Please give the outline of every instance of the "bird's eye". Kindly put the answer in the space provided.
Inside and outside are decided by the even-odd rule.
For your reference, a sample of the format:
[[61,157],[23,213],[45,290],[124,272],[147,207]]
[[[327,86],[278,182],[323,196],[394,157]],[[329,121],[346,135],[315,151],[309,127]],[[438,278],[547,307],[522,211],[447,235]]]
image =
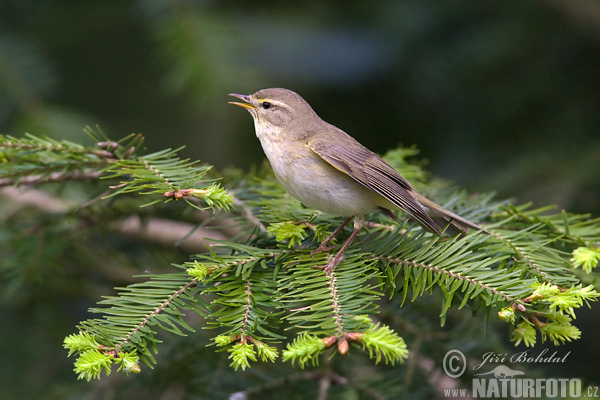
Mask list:
[[263,101],[261,105],[263,109],[268,109],[272,107],[272,103],[265,101],[264,103]]

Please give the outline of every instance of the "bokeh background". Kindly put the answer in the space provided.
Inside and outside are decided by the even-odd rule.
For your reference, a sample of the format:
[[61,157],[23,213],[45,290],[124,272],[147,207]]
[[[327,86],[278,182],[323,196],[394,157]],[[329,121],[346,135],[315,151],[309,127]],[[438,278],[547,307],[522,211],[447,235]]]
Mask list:
[[593,0],[446,2],[433,0],[314,2],[169,1],[165,0],[112,1],[4,0],[0,5],[0,132],[19,136],[24,132],[83,141],[82,126],[99,124],[114,139],[133,132],[146,134],[150,150],[187,145],[186,155],[221,168],[231,166],[246,169],[264,159],[249,116],[227,104],[229,92],[250,93],[265,87],[286,87],[301,93],[324,119],[340,127],[380,154],[400,144],[418,146],[434,175],[453,180],[473,191],[498,191],[501,196],[558,205],[576,212],[598,212],[600,155],[600,4]]
[[[20,136],[26,133],[89,143],[82,131],[86,125],[98,125],[114,140],[133,132],[145,134],[150,151],[187,145],[182,154],[222,169],[230,166],[246,170],[264,160],[249,114],[227,104],[229,92],[250,93],[266,87],[285,87],[299,92],[324,119],[343,129],[376,152],[383,153],[398,145],[417,145],[431,173],[475,192],[498,191],[498,196],[541,205],[555,204],[572,212],[600,214],[600,3],[594,0],[472,1],[407,0],[266,2],[167,0],[115,0],[93,1],[42,0],[3,0],[0,4],[0,133]],[[67,334],[57,327],[56,338]],[[64,379],[75,378],[68,369]]]

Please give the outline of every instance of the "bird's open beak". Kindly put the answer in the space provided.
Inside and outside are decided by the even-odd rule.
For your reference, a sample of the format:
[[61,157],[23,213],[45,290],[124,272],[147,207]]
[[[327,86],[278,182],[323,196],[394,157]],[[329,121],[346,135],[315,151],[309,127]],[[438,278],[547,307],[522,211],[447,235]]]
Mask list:
[[237,97],[238,98],[246,102],[247,103],[233,102],[229,102],[229,104],[231,104],[239,106],[250,110],[252,109],[256,109],[256,106],[251,103],[251,99],[249,95],[245,95],[233,93],[230,93],[229,96]]

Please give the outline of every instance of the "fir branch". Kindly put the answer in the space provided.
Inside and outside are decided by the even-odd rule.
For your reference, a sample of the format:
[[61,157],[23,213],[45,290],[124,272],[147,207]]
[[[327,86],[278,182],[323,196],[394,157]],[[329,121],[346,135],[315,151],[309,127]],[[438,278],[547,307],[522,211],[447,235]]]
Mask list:
[[390,363],[394,365],[396,361],[403,362],[408,356],[408,352],[404,340],[400,337],[391,329],[387,326],[377,323],[370,326],[365,332],[355,336],[354,339],[360,341],[364,348],[368,349],[370,358],[375,358],[377,364],[384,358],[386,363]]
[[42,138],[27,134],[25,138],[16,138],[8,136],[0,136],[0,185],[18,184],[22,182],[29,184],[37,184],[48,181],[58,181],[77,180],[97,178],[93,176],[114,159],[112,154],[103,150],[87,147],[67,141],[58,141],[47,138]]
[[[156,217],[144,218],[139,215],[135,214],[126,217],[118,216],[109,216],[115,220],[104,225],[108,232],[113,232],[140,241],[152,243],[170,248],[177,247],[190,252],[206,252],[209,240],[225,240],[230,238],[223,233],[215,229],[199,228],[196,224]],[[41,190],[19,187],[5,187],[0,189],[0,195],[16,204],[14,208],[33,207],[40,212],[56,214],[55,218],[64,221],[64,215],[79,215],[90,204],[74,205],[67,201],[51,195]],[[77,232],[89,226],[89,224],[80,224],[65,227],[63,232]]]
[[553,284],[536,282],[531,286],[535,289],[531,295],[524,299],[522,304],[514,304],[499,311],[499,318],[514,325],[517,317],[522,320],[513,331],[511,339],[517,343],[524,341],[527,346],[533,346],[536,341],[536,328],[540,331],[543,343],[548,337],[555,345],[577,339],[581,336],[579,330],[570,323],[575,317],[574,309],[579,307],[586,303],[589,307],[589,301],[595,301],[600,295],[590,286],[584,287],[580,284],[567,289],[562,289]]
[[548,282],[549,278],[547,274],[545,274],[535,261],[532,260],[523,249],[520,248],[517,244],[512,242],[509,237],[502,234],[493,230],[489,230],[491,234],[514,250],[518,257],[526,262],[532,270],[540,276],[544,282]]
[[331,306],[333,313],[333,318],[337,327],[337,336],[340,337],[344,334],[344,325],[340,315],[340,311],[339,298],[338,288],[336,284],[336,276],[335,272],[328,275],[328,285],[330,292]]
[[155,326],[178,335],[184,335],[183,329],[189,331],[195,331],[182,318],[181,309],[193,310],[199,313],[204,312],[196,305],[201,301],[194,296],[193,290],[198,284],[198,279],[191,279],[185,272],[173,274],[153,275],[144,276],[149,279],[144,282],[133,284],[121,289],[119,296],[109,296],[98,304],[110,306],[106,308],[92,308],[91,312],[104,314],[103,319],[95,319],[82,322],[78,329],[93,335],[105,346],[112,347],[117,351],[132,347],[137,350],[144,362],[149,365],[155,362],[149,347],[156,351]]
[[[194,278],[174,292],[157,307],[155,308],[136,324],[130,332],[117,343],[115,347],[118,350],[130,343],[131,339],[142,329],[143,329],[156,317],[163,313],[167,307],[171,306],[177,299],[181,297],[184,292],[197,285],[198,281]],[[169,326],[173,329],[164,328],[172,332],[182,334],[182,332],[173,324],[169,322]],[[187,325],[182,325],[187,328]],[[102,305],[105,302],[101,302]]]
[[84,378],[89,382],[92,378],[99,379],[102,371],[104,371],[107,376],[110,375],[112,362],[112,358],[111,355],[95,350],[90,350],[83,353],[75,362],[75,367],[74,371],[79,374],[78,379]]
[[252,337],[249,337],[250,341],[257,346],[257,351],[259,356],[263,362],[269,361],[274,362],[279,355],[277,350],[274,346],[270,346]]
[[78,353],[86,351],[98,349],[100,345],[93,336],[85,332],[82,332],[77,335],[75,334],[70,335],[64,339],[64,343],[63,347],[69,350],[68,358],[74,353]]
[[[247,271],[251,271],[255,264],[275,259],[285,254],[283,251],[271,251],[231,242],[216,242],[215,240],[214,245],[215,250],[220,250],[221,254],[213,252],[208,255],[200,255],[192,262],[184,264],[184,267],[188,268],[188,274],[198,278],[203,282],[207,284],[214,280],[218,279],[232,269],[238,277],[243,271],[245,276],[247,276]],[[229,250],[237,253],[228,255],[222,253]]]
[[561,241],[577,245],[583,245],[590,242],[600,241],[600,231],[596,228],[600,222],[600,218],[591,219],[589,214],[576,214],[568,213],[564,210],[559,213],[548,213],[556,207],[554,206],[547,206],[536,209],[531,209],[532,203],[527,203],[523,205],[517,206],[511,204],[505,205],[500,205],[500,211],[493,214],[492,218],[502,220],[494,225],[498,225],[511,226],[512,230],[526,229],[538,224],[542,227],[537,230],[539,232],[552,237],[559,237]]
[[518,271],[510,271],[505,268],[497,268],[506,256],[491,257],[484,247],[489,237],[476,232],[464,237],[445,240],[431,239],[428,235],[407,233],[401,236],[395,232],[384,237],[379,235],[368,248],[371,253],[368,257],[375,259],[381,263],[384,272],[388,279],[386,284],[391,291],[395,289],[395,282],[399,277],[402,284],[404,301],[408,294],[408,287],[412,288],[413,300],[427,290],[431,290],[435,284],[446,291],[445,300],[441,316],[450,307],[455,292],[462,291],[464,297],[460,307],[464,306],[467,300],[479,296],[485,300],[485,304],[489,305],[499,300],[514,303],[527,296],[530,292],[522,287],[523,280]]
[[[113,158],[113,154],[104,150],[93,149],[87,148],[79,144],[64,140],[60,142],[50,138],[42,138],[29,134],[25,134],[25,138],[17,138],[10,136],[6,136],[0,135],[0,150],[4,150],[3,156],[7,161],[12,155],[19,156],[29,156],[38,152],[53,153],[62,153],[68,156],[79,155],[92,155],[101,158]],[[23,152],[24,149],[28,152]]]
[[249,369],[250,365],[249,360],[256,362],[257,360],[256,356],[256,352],[253,345],[244,341],[241,341],[227,350],[231,353],[229,357],[233,362],[229,365],[237,371],[240,366],[244,370],[248,367]]
[[523,263],[532,275],[540,277],[543,282],[557,283],[561,285],[569,285],[577,282],[573,274],[569,272],[568,254],[552,247],[552,244],[561,240],[557,237],[549,238],[538,232],[543,226],[539,223],[519,231],[510,231],[498,229],[490,229],[491,234],[511,249],[518,263]]
[[[209,165],[199,167],[188,159],[182,160],[176,156],[179,149],[174,150],[168,149],[151,154],[140,156],[136,155],[143,141],[142,135],[130,135],[116,142],[109,140],[101,131],[95,132],[88,128],[87,133],[97,141],[95,149],[66,141],[59,142],[48,138],[41,138],[31,135],[18,139],[11,137],[0,136],[0,186],[17,185],[23,183],[31,185],[44,183],[105,178],[129,177],[129,179],[111,187],[114,191],[106,197],[127,193],[184,193],[202,199],[210,209],[228,209],[234,200],[226,191],[210,180],[203,180],[206,174],[210,169]],[[186,200],[193,208],[198,206]]]
[[[461,281],[480,288],[508,302],[516,302],[518,299],[477,279],[471,278],[460,273],[442,269],[433,265],[394,258],[390,259],[389,258],[384,260],[391,264],[396,264],[420,269],[433,272],[435,274],[442,274],[452,279],[448,280],[441,280],[440,283],[446,285],[456,280]],[[376,257],[380,260],[384,259],[381,257]],[[406,274],[409,275],[410,271]]]
[[327,347],[323,340],[313,335],[306,333],[304,333],[294,339],[293,342],[288,344],[287,349],[283,351],[283,356],[282,360],[285,361],[291,360],[292,364],[297,360],[302,369],[307,364],[318,365],[318,357]]
[[[167,150],[143,156],[136,154],[136,148],[107,141],[100,148],[113,155],[107,170],[109,177],[122,179],[112,194],[160,194],[171,199],[195,200],[198,194],[209,208],[225,208],[233,201],[241,205],[237,213],[243,231],[235,240],[214,242],[209,251],[182,265],[186,273],[151,277],[147,282],[130,286],[116,296],[100,302],[108,308],[92,310],[105,314],[104,319],[85,321],[80,328],[102,346],[136,350],[144,362],[151,364],[157,348],[156,328],[180,334],[193,330],[182,318],[181,310],[192,308],[205,317],[209,326],[220,331],[213,340],[216,345],[229,352],[232,367],[245,369],[258,359],[274,361],[279,353],[270,345],[295,336],[289,330],[300,332],[283,352],[283,359],[302,366],[318,363],[319,355],[336,344],[339,355],[349,353],[349,343],[360,342],[373,359],[392,363],[406,359],[406,347],[402,338],[389,327],[371,322],[369,316],[379,312],[379,299],[385,293],[391,297],[400,291],[403,305],[411,292],[413,301],[423,294],[439,289],[443,297],[440,316],[443,324],[449,308],[456,304],[459,310],[468,304],[475,309],[503,307],[497,315],[514,326],[513,341],[534,345],[538,329],[543,340],[558,342],[576,339],[578,330],[570,324],[577,307],[598,297],[594,290],[576,285],[578,281],[571,271],[570,258],[581,264],[594,262],[595,256],[588,251],[571,252],[577,247],[594,248],[600,220],[589,220],[582,216],[563,213],[547,215],[549,208],[532,210],[527,206],[491,204],[489,196],[469,197],[463,193],[448,193],[441,203],[464,210],[479,224],[485,215],[485,225],[492,235],[475,232],[463,237],[437,238],[414,226],[403,215],[404,225],[390,227],[389,221],[375,215],[345,253],[342,261],[329,277],[316,268],[326,263],[328,255],[323,253],[312,259],[310,253],[330,226],[339,223],[338,219],[303,206],[284,192],[271,176],[240,179],[234,197],[227,198],[225,192],[205,177],[209,168],[178,158],[176,150]],[[422,178],[421,171],[413,168],[411,173]],[[340,232],[340,240],[349,233],[346,228]]]
[[249,317],[252,306],[252,302],[251,297],[252,296],[251,285],[250,279],[246,279],[245,285],[246,293],[246,304],[244,305],[245,309],[243,322],[241,328],[241,334],[242,339],[243,341],[247,334],[247,330],[250,319]]
[[547,324],[540,324],[539,329],[541,333],[542,342],[545,342],[546,338],[550,339],[555,346],[568,342],[579,339],[581,335],[581,331],[576,327],[571,325],[567,325],[556,322],[552,322]]
[[[228,247],[235,249],[240,254],[228,255],[218,255],[214,253],[201,256],[200,260],[185,264],[189,274],[201,280],[205,286],[203,294],[213,293],[218,296],[211,302],[211,313],[209,325],[216,327],[227,327],[228,331],[224,334],[242,341],[251,340],[278,340],[284,337],[270,330],[269,325],[275,322],[282,311],[276,310],[278,304],[272,295],[275,290],[276,282],[272,273],[266,270],[266,261],[275,258],[284,252],[267,252],[263,250],[229,242]],[[222,242],[221,250],[225,247]]]
[[[110,175],[105,178],[115,178],[124,177],[120,184],[112,187],[115,191],[107,197],[128,193],[153,194],[160,194],[164,197],[178,199],[188,196],[192,196],[202,199],[210,209],[228,209],[233,202],[233,198],[227,192],[212,181],[204,179],[211,166],[196,166],[196,162],[177,157],[177,153],[181,148],[173,150],[167,149],[133,159],[124,159],[113,162],[105,171]],[[147,206],[160,202],[160,197],[146,204]],[[192,206],[198,208],[196,205],[186,200]]]
[[574,268],[582,267],[582,268],[587,274],[591,273],[593,269],[597,267],[600,261],[600,249],[596,248],[578,247],[577,249],[573,250],[572,255],[573,256],[570,260]]
[[93,336],[85,332],[80,332],[79,334],[66,337],[63,344],[64,348],[69,350],[68,357],[75,353],[79,356],[75,363],[75,372],[79,374],[78,379],[85,378],[88,382],[93,378],[99,379],[103,369],[108,377],[111,372],[111,367],[113,363],[120,364],[118,370],[125,370],[125,372],[131,372],[138,373],[141,371],[138,364],[139,359],[135,350],[128,352],[119,351],[114,348],[101,345],[97,342]]
[[375,310],[375,303],[381,294],[374,279],[379,274],[372,262],[365,263],[361,254],[348,254],[341,264],[335,268],[335,277],[329,277],[322,273],[322,269],[314,269],[315,266],[324,265],[325,261],[322,257],[314,259],[309,255],[300,255],[296,261],[290,263],[285,275],[281,278],[278,289],[279,293],[278,300],[291,312],[284,317],[296,328],[302,331],[327,335],[343,336],[344,332],[353,332],[364,326],[363,321],[353,318],[359,315],[368,314]]
[[515,346],[518,346],[522,342],[529,347],[533,347],[536,342],[536,331],[532,324],[528,321],[523,321],[517,325],[517,326],[513,331],[513,335],[511,341],[515,341]]
[[233,196],[233,202],[235,207],[243,210],[243,214],[245,218],[253,224],[258,227],[261,232],[266,232],[267,228],[253,212],[251,207],[248,206],[245,201]]

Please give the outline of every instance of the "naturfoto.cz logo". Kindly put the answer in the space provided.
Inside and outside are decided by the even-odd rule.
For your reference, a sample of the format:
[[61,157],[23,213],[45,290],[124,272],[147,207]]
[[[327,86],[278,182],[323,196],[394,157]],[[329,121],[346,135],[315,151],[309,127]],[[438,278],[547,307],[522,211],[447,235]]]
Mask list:
[[[537,354],[532,354],[530,350],[511,355],[489,352],[484,354],[481,362],[473,366],[473,376],[471,390],[454,388],[444,390],[445,396],[449,398],[554,398],[575,398],[584,397],[589,398],[600,397],[598,387],[589,387],[582,391],[582,380],[575,378],[555,378],[539,379],[527,378],[524,371],[503,365],[488,365],[502,363],[564,363],[570,354],[560,355],[556,352],[551,353],[547,348]],[[467,362],[465,355],[459,350],[453,349],[447,352],[443,360],[443,367],[445,374],[451,378],[458,378],[466,372]]]

